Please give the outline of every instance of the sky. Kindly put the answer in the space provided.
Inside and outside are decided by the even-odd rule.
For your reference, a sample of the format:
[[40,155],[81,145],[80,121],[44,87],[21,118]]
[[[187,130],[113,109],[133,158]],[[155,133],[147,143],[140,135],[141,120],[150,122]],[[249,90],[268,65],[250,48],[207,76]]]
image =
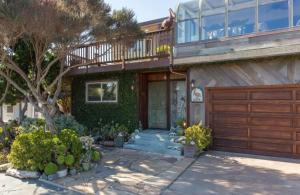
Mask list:
[[105,0],[105,2],[111,5],[112,9],[120,9],[124,7],[131,9],[135,12],[138,22],[142,22],[156,19],[164,17],[165,17],[169,16],[168,9],[171,8],[175,10],[179,2],[185,1],[183,0]]

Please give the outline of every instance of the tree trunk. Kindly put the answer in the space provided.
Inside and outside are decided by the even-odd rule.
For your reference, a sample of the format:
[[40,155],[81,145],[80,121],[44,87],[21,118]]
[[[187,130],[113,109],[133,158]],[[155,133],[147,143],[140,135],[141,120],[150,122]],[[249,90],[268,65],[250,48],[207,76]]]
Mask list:
[[[20,113],[20,118],[19,116],[20,123],[24,120],[26,111],[27,111],[28,105],[28,100],[26,99],[24,99],[24,106],[25,107],[21,108]],[[20,104],[22,104],[21,102]]]
[[50,109],[47,108],[47,106],[43,106],[42,111],[42,113],[45,119],[47,129],[49,129],[52,134],[58,133],[57,132],[57,131],[53,118],[50,113]]

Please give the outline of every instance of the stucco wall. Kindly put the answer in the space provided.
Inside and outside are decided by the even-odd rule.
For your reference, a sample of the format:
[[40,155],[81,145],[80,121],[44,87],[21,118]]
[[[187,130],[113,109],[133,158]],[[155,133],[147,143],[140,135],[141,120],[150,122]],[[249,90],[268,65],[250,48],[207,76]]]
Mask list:
[[[233,62],[225,62],[221,63],[200,65],[196,65],[190,68],[190,83],[193,79],[195,82],[195,86],[203,88],[216,86],[221,87],[246,86],[265,85],[295,84],[300,83],[300,57],[289,56],[285,57],[280,57],[268,59],[253,60]],[[205,122],[205,103],[190,103],[190,124],[199,123],[200,121]]]

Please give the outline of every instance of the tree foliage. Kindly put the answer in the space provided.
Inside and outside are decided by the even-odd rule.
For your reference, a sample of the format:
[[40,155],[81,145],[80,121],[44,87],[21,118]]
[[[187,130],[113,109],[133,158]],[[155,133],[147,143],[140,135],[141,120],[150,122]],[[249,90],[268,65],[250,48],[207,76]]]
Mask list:
[[[36,110],[42,113],[50,130],[55,133],[55,128],[53,118],[57,110],[56,102],[57,102],[61,89],[63,77],[73,68],[92,64],[93,60],[88,60],[84,63],[66,67],[64,63],[66,57],[80,45],[90,43],[96,41],[118,41],[130,44],[134,40],[142,35],[136,20],[132,11],[125,9],[112,12],[110,6],[101,0],[11,0],[1,0],[0,6],[0,75],[3,85],[0,90],[6,91],[5,96],[11,90],[15,90],[27,99],[30,103],[34,105]],[[57,72],[52,69],[57,65]]]

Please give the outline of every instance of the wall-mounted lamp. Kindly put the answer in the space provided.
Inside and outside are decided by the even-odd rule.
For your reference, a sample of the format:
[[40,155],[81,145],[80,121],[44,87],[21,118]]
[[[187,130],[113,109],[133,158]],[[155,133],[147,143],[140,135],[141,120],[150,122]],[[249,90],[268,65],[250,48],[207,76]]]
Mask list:
[[131,89],[133,92],[136,88],[136,83],[134,79],[133,81],[130,88],[131,88]]
[[195,79],[191,80],[191,88],[194,88],[195,86],[195,80],[193,80]]

